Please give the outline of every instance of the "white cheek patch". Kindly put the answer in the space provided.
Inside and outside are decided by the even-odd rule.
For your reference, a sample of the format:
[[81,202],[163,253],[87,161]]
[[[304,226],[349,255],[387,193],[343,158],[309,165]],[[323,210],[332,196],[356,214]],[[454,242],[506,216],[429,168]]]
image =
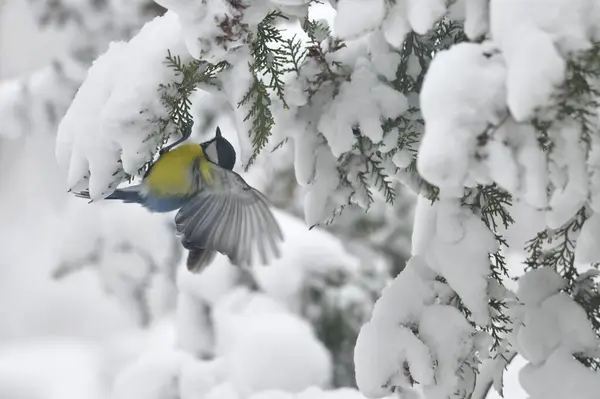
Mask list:
[[216,164],[220,163],[219,162],[216,141],[212,141],[205,149],[205,153],[207,158],[212,162]]

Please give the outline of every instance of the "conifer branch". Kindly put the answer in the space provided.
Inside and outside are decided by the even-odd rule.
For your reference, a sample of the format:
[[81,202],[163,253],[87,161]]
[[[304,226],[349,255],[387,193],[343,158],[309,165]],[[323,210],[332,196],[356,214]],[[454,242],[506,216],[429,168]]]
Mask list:
[[260,152],[267,144],[274,121],[270,106],[271,106],[271,99],[269,95],[267,85],[257,76],[255,71],[252,71],[252,83],[247,93],[238,104],[238,107],[249,104],[250,106],[244,121],[252,120],[252,143],[254,151],[246,166],[246,171],[252,163],[253,163]]
[[289,19],[279,11],[273,11],[266,15],[258,25],[255,34],[251,36],[250,50],[253,60],[248,66],[252,75],[252,82],[247,92],[237,106],[251,105],[243,121],[251,120],[252,124],[250,134],[253,145],[253,153],[246,166],[246,171],[254,161],[260,152],[267,144],[271,134],[271,129],[274,123],[271,107],[270,93],[272,92],[282,103],[285,109],[289,108],[285,96],[285,84],[283,77],[286,72],[293,71],[298,73],[304,54],[300,40],[295,37],[291,39],[284,39],[280,29],[274,24],[277,19]]

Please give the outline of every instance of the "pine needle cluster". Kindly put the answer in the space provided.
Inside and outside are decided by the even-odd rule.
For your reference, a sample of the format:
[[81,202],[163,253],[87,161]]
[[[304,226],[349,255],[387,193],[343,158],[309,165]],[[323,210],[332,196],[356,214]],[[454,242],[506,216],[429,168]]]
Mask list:
[[304,55],[301,41],[295,38],[289,39],[284,38],[280,29],[276,24],[276,20],[288,20],[287,16],[277,10],[267,14],[258,25],[255,34],[251,35],[250,49],[253,61],[249,66],[252,77],[251,85],[242,100],[238,103],[238,107],[247,106],[247,113],[243,121],[251,120],[252,126],[250,134],[254,151],[247,164],[246,169],[253,163],[258,155],[266,146],[271,135],[271,130],[275,122],[271,108],[272,103],[271,94],[280,100],[285,109],[289,108],[285,96],[285,86],[284,77],[285,73],[293,70],[298,71]]
[[[351,72],[329,55],[344,48],[344,42],[333,37],[326,25],[308,18],[301,24],[309,39],[307,44],[295,38],[285,39],[278,24],[288,18],[280,12],[270,12],[251,33],[249,42],[251,82],[246,93],[237,105],[246,111],[245,120],[251,123],[250,133],[254,151],[247,168],[268,144],[274,123],[273,100],[279,101],[285,109],[289,107],[286,95],[286,73],[300,76],[306,64],[316,68],[307,84],[307,96],[310,101],[325,92],[335,97],[340,86],[351,77]],[[396,119],[381,121],[385,137],[392,132],[399,132],[396,148],[384,153],[379,145],[372,142],[356,127],[353,132],[356,138],[354,147],[338,159],[339,188],[347,200],[335,209],[329,223],[359,197],[366,198],[367,209],[373,202],[375,190],[383,194],[386,202],[393,204],[397,194],[393,176],[399,169],[390,166],[392,157],[399,151],[408,151],[413,157],[412,163],[404,171],[420,182],[421,193],[436,202],[439,190],[419,177],[416,165],[417,147],[424,130],[424,122],[419,108],[413,107]],[[595,44],[592,48],[568,62],[566,83],[559,90],[553,106],[529,122],[537,129],[540,147],[551,154],[555,144],[549,132],[554,125],[570,118],[581,126],[581,142],[589,155],[592,141],[598,133],[597,117],[600,71],[600,44]],[[574,251],[578,234],[591,212],[586,204],[566,225],[554,231],[543,230],[524,249],[529,252],[527,268],[552,267],[568,281],[567,292],[582,304],[600,335],[600,323],[597,310],[600,299],[596,275],[580,276],[574,264]],[[401,58],[394,81],[388,83],[396,90],[406,95],[418,95],[432,59],[437,52],[467,39],[460,23],[444,18],[426,35],[408,34],[398,54]],[[160,87],[163,102],[169,113],[168,120],[156,121],[162,138],[174,127],[182,133],[191,128],[190,96],[200,84],[218,84],[218,74],[229,66],[225,63],[213,65],[197,60],[186,63],[168,53],[167,65],[174,70],[176,80]],[[462,203],[476,214],[494,234],[502,249],[490,255],[490,283],[503,287],[504,281],[509,278],[503,250],[509,245],[500,233],[514,222],[510,214],[512,198],[495,184],[466,190]],[[511,322],[504,313],[506,306],[503,298],[490,295],[491,326],[481,326],[494,337],[494,348],[499,348]],[[356,178],[349,178],[347,166],[358,159],[363,165]],[[583,363],[598,368],[598,359],[581,358]]]

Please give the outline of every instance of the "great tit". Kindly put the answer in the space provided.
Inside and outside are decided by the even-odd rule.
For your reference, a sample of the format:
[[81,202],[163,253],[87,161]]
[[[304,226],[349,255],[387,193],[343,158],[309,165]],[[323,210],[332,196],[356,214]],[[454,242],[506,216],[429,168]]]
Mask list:
[[[199,273],[213,260],[217,252],[226,255],[235,266],[251,266],[253,250],[258,250],[263,264],[269,263],[272,257],[279,257],[283,235],[278,223],[270,210],[268,201],[262,193],[247,184],[244,179],[232,170],[236,161],[236,153],[231,143],[224,138],[218,126],[214,138],[201,144],[191,143],[182,144],[172,150],[173,145],[168,147],[151,166],[144,176],[140,184],[116,190],[105,198],[140,204],[152,212],[168,212],[180,209],[175,216],[176,231],[184,248],[189,250],[187,269],[194,273]],[[74,194],[79,197],[90,199],[88,190]]]

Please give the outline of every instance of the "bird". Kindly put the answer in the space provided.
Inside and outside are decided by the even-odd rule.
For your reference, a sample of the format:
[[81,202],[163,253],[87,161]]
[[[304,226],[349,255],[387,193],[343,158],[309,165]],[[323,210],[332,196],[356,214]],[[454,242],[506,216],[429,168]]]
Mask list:
[[[193,273],[199,273],[214,260],[217,253],[228,256],[231,263],[237,266],[248,267],[253,263],[253,250],[258,250],[262,264],[268,264],[273,257],[280,258],[280,246],[284,239],[282,231],[270,208],[269,200],[258,190],[250,186],[240,175],[233,171],[236,160],[236,152],[231,143],[222,136],[221,129],[217,127],[215,137],[203,143],[179,143],[175,149],[172,145],[161,151],[159,157],[149,168],[139,184],[114,190],[105,200],[119,200],[125,203],[137,203],[154,213],[164,213],[178,210],[174,218],[177,234],[184,248],[188,250],[187,269]],[[89,190],[74,193],[77,197],[90,199]]]

